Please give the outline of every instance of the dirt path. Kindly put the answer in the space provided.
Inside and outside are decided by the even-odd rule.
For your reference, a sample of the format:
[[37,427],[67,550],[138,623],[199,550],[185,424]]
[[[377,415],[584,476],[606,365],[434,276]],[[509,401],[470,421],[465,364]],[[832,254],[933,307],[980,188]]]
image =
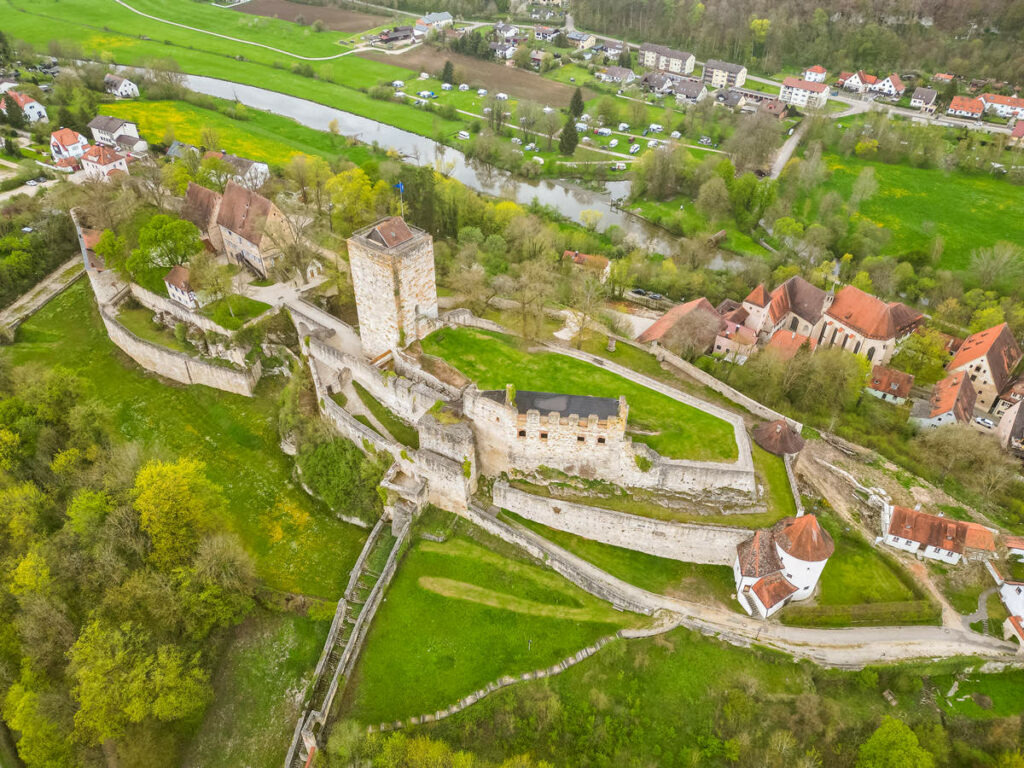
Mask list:
[[85,270],[73,268],[82,264],[80,255],[76,255],[64,263],[6,308],[0,311],[0,329],[9,329],[13,332],[21,322],[38,310],[82,275]]

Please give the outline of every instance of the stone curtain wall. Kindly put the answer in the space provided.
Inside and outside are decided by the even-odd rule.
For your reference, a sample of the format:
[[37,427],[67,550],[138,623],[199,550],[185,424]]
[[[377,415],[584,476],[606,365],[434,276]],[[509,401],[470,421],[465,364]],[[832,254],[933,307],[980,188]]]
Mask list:
[[225,391],[251,397],[262,372],[259,361],[250,369],[241,371],[231,368],[215,365],[140,339],[121,325],[104,307],[100,307],[101,317],[110,340],[143,368],[184,384],[201,384]]
[[310,330],[318,328],[323,331],[332,331],[340,338],[342,347],[357,352],[361,349],[361,342],[358,334],[355,329],[340,319],[304,300],[300,299],[287,302],[286,307],[292,314],[294,319],[304,323]]
[[530,494],[511,487],[504,481],[495,481],[493,488],[493,503],[522,517],[547,526],[597,541],[661,557],[688,562],[731,566],[736,556],[736,545],[750,536],[750,531],[722,526],[675,523]]
[[167,313],[181,321],[197,326],[203,330],[216,333],[229,337],[234,333],[201,314],[191,310],[165,297],[160,296],[134,283],[130,283],[130,290],[133,297],[141,304],[154,312]]

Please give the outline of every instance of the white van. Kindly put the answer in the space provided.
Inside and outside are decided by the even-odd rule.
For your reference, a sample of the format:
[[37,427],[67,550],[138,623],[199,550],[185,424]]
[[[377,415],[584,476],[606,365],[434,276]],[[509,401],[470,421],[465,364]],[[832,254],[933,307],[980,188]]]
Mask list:
[[470,136],[469,132],[463,130],[458,132],[457,137],[460,140],[469,140]]
[[469,85],[464,83],[458,86],[458,90],[462,92],[468,91],[469,89]]
[[612,139],[608,144],[608,148],[613,148],[617,147],[618,143],[618,139]]
[[480,97],[486,96],[488,92],[486,88],[481,88],[477,90],[477,95]]
[[650,132],[663,132],[663,126],[656,123],[652,123],[649,127]]
[[628,123],[622,122],[623,123],[619,123],[618,128],[619,131],[625,131],[629,130],[630,126]]
[[640,144],[635,144],[630,147],[629,153],[632,155],[635,155],[640,152],[641,148]]
[[597,129],[596,134],[602,136],[610,136],[612,132],[610,128],[602,127]]

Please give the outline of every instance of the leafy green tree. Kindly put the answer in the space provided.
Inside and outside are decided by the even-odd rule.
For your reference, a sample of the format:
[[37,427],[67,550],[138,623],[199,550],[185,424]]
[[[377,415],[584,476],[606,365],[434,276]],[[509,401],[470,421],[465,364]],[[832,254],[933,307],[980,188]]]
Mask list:
[[979,308],[972,316],[970,321],[969,328],[971,333],[976,333],[998,325],[1005,321],[1005,317],[1002,308],[998,306],[990,306]]
[[569,105],[569,114],[571,118],[578,118],[583,114],[585,107],[581,89],[577,87],[574,92]]
[[934,768],[934,757],[919,745],[918,738],[908,726],[900,720],[887,716],[868,740],[860,747],[855,768]]
[[162,214],[156,214],[140,230],[137,248],[132,251],[126,262],[127,268],[134,276],[148,269],[168,269],[174,266],[187,263],[190,258],[202,249],[202,242],[199,230],[192,222]]
[[572,115],[570,115],[563,126],[559,139],[559,152],[565,156],[572,156],[574,153],[579,141],[579,137],[577,133]]
[[69,729],[62,724],[53,720],[44,710],[43,693],[33,690],[24,682],[18,682],[10,687],[3,701],[3,715],[8,726],[19,734],[17,746],[19,756],[29,766],[45,768],[72,768],[80,763],[75,759],[69,736]]
[[22,129],[26,127],[27,123],[27,119],[22,108],[13,98],[6,94],[2,96],[4,107],[5,117],[7,124],[16,129]]
[[113,230],[105,229],[92,250],[103,259],[105,267],[113,270],[123,276],[127,276],[127,263],[129,252],[125,238],[116,234]]
[[443,67],[441,78],[442,82],[451,84],[454,83],[454,67],[452,61],[447,59]]
[[943,338],[938,332],[931,329],[921,329],[907,338],[891,361],[891,366],[914,376],[918,384],[928,385],[936,382],[945,376],[945,366],[948,361],[948,356]]
[[66,508],[67,524],[74,533],[83,540],[88,540],[95,536],[113,506],[106,492],[83,489],[76,494]]
[[190,561],[195,554],[203,533],[211,529],[218,520],[224,506],[224,501],[219,488],[205,477],[205,464],[193,459],[183,458],[171,463],[155,461],[144,466],[137,475],[133,491],[134,507],[139,512],[142,530],[149,536],[153,546],[149,559],[158,568],[169,571]]
[[863,271],[856,272],[856,274],[851,282],[851,285],[867,293],[872,294],[874,293],[874,285],[870,275],[867,271]]

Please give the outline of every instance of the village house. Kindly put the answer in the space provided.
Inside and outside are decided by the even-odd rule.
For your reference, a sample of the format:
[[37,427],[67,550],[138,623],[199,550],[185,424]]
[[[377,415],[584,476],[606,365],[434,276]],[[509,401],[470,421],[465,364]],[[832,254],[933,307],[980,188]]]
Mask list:
[[909,397],[915,377],[911,375],[883,365],[875,365],[870,373],[868,385],[865,389],[867,393],[881,400],[898,404],[904,404]]
[[837,81],[837,85],[846,90],[858,93],[864,93],[877,83],[878,79],[876,76],[868,74],[862,70],[853,73],[847,72],[841,72]]
[[712,347],[712,353],[723,357],[727,360],[742,364],[756,351],[757,336],[752,330],[733,321],[722,318],[720,329]]
[[947,85],[954,80],[954,76],[947,73],[937,73],[932,76],[931,81],[938,84],[943,85]]
[[592,34],[582,32],[574,30],[567,33],[566,37],[572,47],[578,50],[587,50],[593,48],[596,44],[596,37]]
[[968,375],[977,395],[977,407],[991,412],[1002,392],[1011,384],[1013,370],[1021,359],[1022,353],[1008,325],[1004,323],[969,336],[946,368],[950,373],[963,372]]
[[270,179],[270,171],[268,165],[263,162],[255,161],[240,157],[219,150],[207,152],[204,157],[220,159],[228,164],[234,171],[233,181],[252,190],[260,189]]
[[86,149],[79,159],[83,173],[90,178],[94,179],[105,180],[118,173],[128,173],[127,157],[110,147],[99,145],[92,145]]
[[703,296],[688,302],[674,306],[659,318],[635,340],[641,344],[661,342],[664,336],[683,318],[695,311],[702,311],[718,318],[716,308]]
[[744,108],[747,103],[747,99],[743,92],[734,88],[720,89],[714,93],[715,104],[731,109],[735,110]]
[[820,65],[814,65],[804,70],[801,75],[802,79],[809,82],[824,83],[826,79],[827,72],[825,68]]
[[[1007,610],[1008,618],[1003,622],[1004,638],[1016,637],[1020,644],[1024,647],[1024,582],[1004,579],[998,570],[994,569],[1000,597]],[[1007,541],[1012,538],[1018,542],[1018,546],[1024,546],[1024,540],[1014,537],[1007,537]]]
[[850,285],[839,290],[825,311],[825,320],[817,340],[819,345],[838,347],[863,356],[870,362],[885,364],[890,360],[898,344],[917,328],[924,319],[921,313],[899,302],[885,302]]
[[9,99],[16,103],[22,110],[28,123],[33,123],[41,121],[49,121],[45,107],[32,97],[13,90],[7,90],[5,95],[0,98],[0,109],[6,116],[7,112],[7,100]]
[[659,45],[645,43],[640,48],[638,54],[638,64],[644,67],[684,75],[692,73],[695,65],[695,58],[693,54]]
[[50,142],[50,148],[51,156],[55,164],[77,166],[77,159],[81,157],[89,146],[86,137],[70,128],[60,128],[59,130],[51,133]]
[[596,49],[602,50],[607,60],[617,60],[625,49],[622,43],[618,41],[606,40],[599,40]]
[[995,415],[1000,417],[1004,414],[1014,405],[1024,399],[1024,376],[1018,376],[1010,381],[1000,393],[993,411]]
[[1008,145],[1012,147],[1016,147],[1024,145],[1024,120],[1017,120],[1012,128]]
[[984,111],[984,102],[980,99],[961,96],[954,96],[947,110],[948,115],[975,119],[980,118]]
[[813,513],[781,520],[771,528],[756,531],[753,536],[737,545],[737,554],[733,567],[737,599],[748,615],[756,614],[764,619],[771,617],[789,602],[807,599],[812,595],[827,561],[834,551],[834,544],[829,534],[822,528]]
[[104,78],[104,87],[106,92],[120,98],[137,98],[140,96],[138,87],[135,83],[124,77],[117,75],[108,73]]
[[442,29],[453,25],[454,21],[451,13],[446,11],[429,13],[417,20],[417,26],[432,30]]
[[630,69],[618,66],[609,66],[598,75],[598,78],[604,81],[604,82],[626,84],[633,82],[636,78],[636,74]]
[[137,139],[139,138],[137,124],[115,117],[103,115],[98,115],[90,121],[88,125],[95,143],[110,146],[116,146],[118,137],[127,136]]
[[506,61],[512,59],[519,47],[514,43],[502,42],[493,42],[488,45],[497,59]]
[[930,114],[935,111],[937,104],[937,91],[931,88],[921,87],[916,87],[911,97],[910,106]]
[[1019,561],[1024,562],[1024,536],[1004,536],[1003,541],[1007,548],[1009,557],[1015,558]]
[[702,78],[705,83],[714,88],[734,87],[739,88],[744,84],[747,74],[746,66],[712,59],[708,59],[704,66]]
[[905,507],[886,504],[881,517],[882,540],[891,547],[954,565],[962,560],[973,561],[990,559],[995,556],[995,538],[992,530],[976,523],[961,521],[925,513]]
[[1020,120],[1024,120],[1024,99],[1016,97],[1012,97],[991,93],[983,93],[979,98],[984,105],[986,111],[1005,119],[1009,119],[1014,118]]
[[415,36],[415,31],[413,26],[397,26],[391,29],[384,29],[378,36],[378,42],[384,45],[392,47],[399,44],[411,43]]
[[808,81],[793,77],[788,77],[783,81],[778,100],[797,107],[804,107],[814,109],[819,109],[825,107],[828,101],[829,93],[828,88],[824,83]]
[[764,338],[773,337],[776,331],[784,329],[804,336],[815,337],[821,321],[827,298],[827,293],[799,276],[794,276],[781,284],[769,294],[764,285],[758,285],[744,300],[742,305],[749,315],[743,323]]
[[190,271],[186,266],[174,265],[164,278],[164,284],[171,299],[191,310],[197,309],[202,305],[190,282]]
[[494,26],[493,31],[494,34],[497,39],[507,41],[512,40],[519,36],[519,29],[517,26],[502,22],[500,22]]
[[638,343],[655,343],[662,344],[665,336],[684,318],[697,311],[704,312],[716,321],[718,326],[715,338],[704,351],[709,351],[741,364],[756,350],[757,334],[752,330],[741,324],[746,315],[742,307],[732,307],[730,302],[725,302],[717,309],[703,296],[685,303],[677,305],[661,316],[636,339]]
[[955,373],[941,380],[934,385],[930,399],[926,401],[915,401],[910,412],[910,422],[919,428],[935,428],[959,423],[964,424],[969,423],[973,416],[976,394],[967,377],[962,373]]
[[578,251],[565,250],[562,257],[563,261],[569,261],[576,270],[589,272],[598,278],[601,283],[605,282],[610,274],[611,268],[611,263],[609,259],[601,255],[585,254]]
[[534,35],[537,40],[547,42],[553,41],[561,31],[559,28],[543,26],[538,26],[534,28]]
[[996,438],[1002,448],[1008,452],[1020,457],[1024,457],[1024,409],[1019,401],[1004,413],[997,426],[995,432]]
[[199,229],[201,237],[208,251],[220,254],[224,254],[224,244],[220,228],[217,222],[222,198],[220,193],[189,181],[181,212],[181,217],[192,223]]
[[897,74],[893,73],[886,77],[873,83],[870,87],[870,91],[892,98],[898,98],[902,96],[906,89],[905,85]]
[[773,334],[765,347],[772,349],[774,354],[782,361],[787,361],[792,359],[800,349],[806,345],[807,349],[812,352],[816,347],[816,341],[808,336],[784,329],[779,329]]
[[698,103],[707,97],[708,93],[707,89],[703,82],[699,80],[691,78],[680,78],[671,83],[670,90],[675,97],[677,102],[684,103],[694,104]]
[[280,232],[285,224],[284,216],[273,202],[253,191],[230,180],[222,196],[217,219],[225,252],[228,258],[241,265],[249,267],[262,277],[268,277],[280,248],[274,244],[274,236]]

